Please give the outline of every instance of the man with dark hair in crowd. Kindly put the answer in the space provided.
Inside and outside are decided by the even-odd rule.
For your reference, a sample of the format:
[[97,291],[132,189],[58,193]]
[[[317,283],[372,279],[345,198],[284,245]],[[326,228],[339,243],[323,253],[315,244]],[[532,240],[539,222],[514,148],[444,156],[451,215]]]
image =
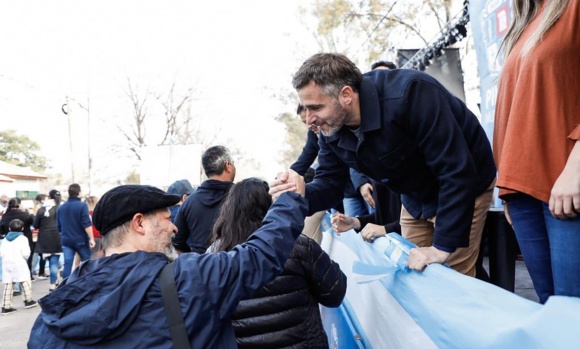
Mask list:
[[[291,170],[292,190],[296,192],[281,195],[268,211],[261,227],[244,242],[228,252],[200,254],[193,253],[181,254],[173,263],[167,264],[175,255],[170,237],[177,229],[170,219],[169,208],[181,199],[154,187],[141,185],[124,185],[111,189],[101,197],[93,213],[95,227],[101,232],[104,257],[90,260],[79,267],[54,291],[39,301],[42,310],[32,329],[28,344],[28,348],[175,348],[237,348],[230,316],[241,299],[246,299],[283,271],[283,267],[303,227],[307,204],[304,198],[304,182],[300,176]],[[173,287],[173,297],[165,291]],[[165,300],[176,307],[164,306]]]
[[[450,94],[438,81],[424,73],[412,70],[374,70],[364,75],[345,55],[324,53],[315,55],[305,61],[293,78],[293,86],[297,90],[301,104],[307,109],[307,122],[319,127],[322,134],[320,142],[319,165],[314,181],[306,186],[310,213],[331,207],[340,199],[340,192],[349,178],[349,166],[401,194],[403,205],[400,222],[403,236],[419,246],[411,250],[408,261],[409,269],[422,270],[430,263],[448,263],[456,270],[473,277],[486,215],[491,203],[496,170],[490,144],[478,120],[460,100]],[[271,194],[288,190],[287,174],[281,173],[272,184]]]
[[371,65],[371,70],[380,69],[397,69],[396,65],[392,62],[388,61],[377,61]]
[[69,197],[67,201],[57,209],[57,229],[61,234],[62,248],[64,256],[64,266],[61,277],[66,278],[70,275],[74,261],[75,253],[78,253],[81,261],[85,261],[89,259],[91,254],[90,250],[95,246],[95,241],[93,235],[92,224],[88,207],[80,198],[81,188],[79,184],[74,183],[69,186],[68,191]]
[[221,207],[222,202],[225,198],[235,179],[236,169],[229,150],[223,146],[214,146],[207,149],[202,156],[202,166],[208,179],[201,184],[185,201],[177,213],[174,223],[177,227],[178,231],[173,240],[173,245],[178,252],[191,252],[204,253],[210,245],[213,225]]

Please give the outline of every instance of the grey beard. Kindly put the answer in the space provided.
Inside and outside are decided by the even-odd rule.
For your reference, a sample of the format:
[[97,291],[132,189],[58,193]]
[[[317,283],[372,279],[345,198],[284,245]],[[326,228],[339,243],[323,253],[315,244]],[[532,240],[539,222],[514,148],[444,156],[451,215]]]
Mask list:
[[171,244],[169,244],[163,252],[167,258],[171,261],[174,261],[176,258],[177,260],[178,255],[173,245]]

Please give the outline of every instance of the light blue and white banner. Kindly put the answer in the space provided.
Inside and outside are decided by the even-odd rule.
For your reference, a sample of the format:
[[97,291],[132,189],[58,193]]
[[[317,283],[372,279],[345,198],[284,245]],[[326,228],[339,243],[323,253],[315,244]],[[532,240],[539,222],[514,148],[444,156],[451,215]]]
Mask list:
[[580,337],[577,332],[580,325],[580,299],[554,296],[543,306],[488,283],[458,273],[442,265],[430,265],[422,272],[411,271],[405,268],[408,252],[413,245],[398,235],[393,233],[369,243],[362,240],[361,236],[352,231],[338,235],[330,228],[328,214],[322,224],[325,228],[322,246],[339,265],[348,278],[347,294],[342,306],[337,309],[322,308],[323,320],[331,348],[493,348],[580,348]]

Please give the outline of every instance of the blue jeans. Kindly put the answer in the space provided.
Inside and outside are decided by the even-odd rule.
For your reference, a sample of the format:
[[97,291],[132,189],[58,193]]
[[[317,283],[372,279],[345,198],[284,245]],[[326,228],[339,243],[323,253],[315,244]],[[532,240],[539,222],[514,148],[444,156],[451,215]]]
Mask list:
[[343,201],[344,213],[349,216],[355,217],[356,216],[360,216],[369,214],[366,202],[360,196],[355,198],[344,198]]
[[90,248],[88,243],[78,243],[74,245],[64,245],[62,246],[64,257],[63,278],[67,278],[71,274],[72,266],[74,262],[75,252],[79,254],[81,261],[85,261],[90,259]]
[[539,298],[540,303],[544,304],[550,295],[560,295],[580,297],[580,216],[573,219],[561,220],[557,219],[550,213],[548,204],[525,194],[517,194],[507,200],[515,233],[527,267]]
[[49,268],[50,274],[49,272],[50,278],[50,284],[53,285],[55,284],[58,278],[57,272],[58,274],[59,265],[60,255],[54,254],[49,257],[45,259],[48,260],[49,264]]

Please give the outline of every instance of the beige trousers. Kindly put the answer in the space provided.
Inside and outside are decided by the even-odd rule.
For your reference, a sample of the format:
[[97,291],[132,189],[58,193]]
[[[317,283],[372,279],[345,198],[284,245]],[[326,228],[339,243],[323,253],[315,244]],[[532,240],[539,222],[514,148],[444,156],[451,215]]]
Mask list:
[[[495,180],[487,190],[476,198],[469,240],[469,246],[464,248],[458,248],[451,255],[447,262],[453,269],[461,273],[474,277],[476,272],[476,263],[480,247],[481,238],[486,219],[487,213],[492,203],[493,189],[495,185]],[[402,209],[400,222],[402,230],[402,236],[415,244],[419,247],[425,247],[432,246],[433,241],[434,227],[436,220],[436,216],[426,220],[422,219],[415,220],[403,206]]]
[[322,239],[321,222],[324,216],[325,211],[320,211],[310,216],[305,218],[305,223],[302,234],[306,235],[314,240],[319,244],[321,243]]

